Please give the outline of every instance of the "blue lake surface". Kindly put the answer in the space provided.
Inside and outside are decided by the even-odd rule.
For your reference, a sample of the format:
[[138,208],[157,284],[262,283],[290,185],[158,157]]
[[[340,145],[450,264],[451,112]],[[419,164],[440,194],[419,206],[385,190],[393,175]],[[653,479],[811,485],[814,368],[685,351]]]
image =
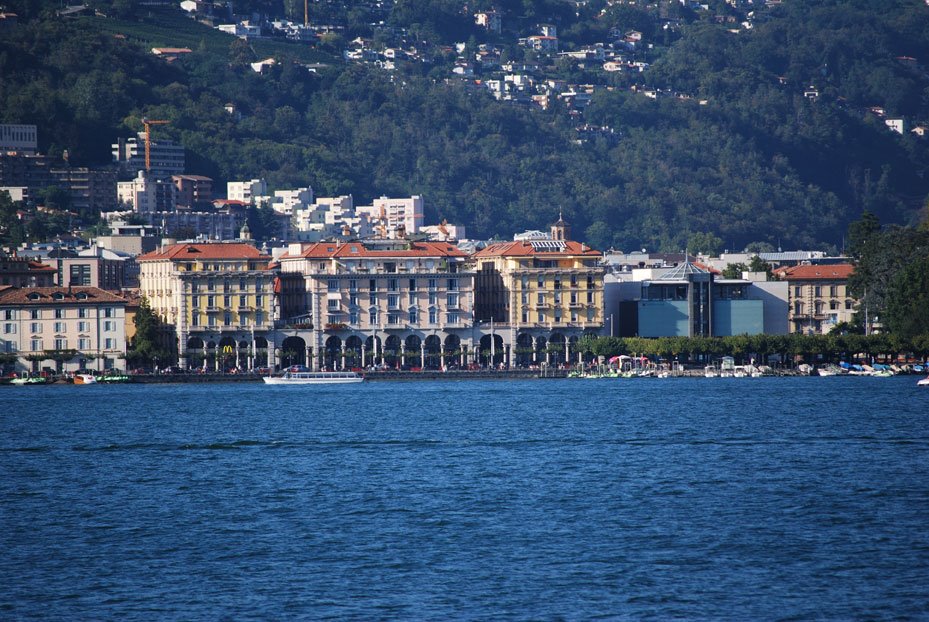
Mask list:
[[929,610],[929,390],[909,378],[816,378],[374,382],[351,386],[179,385],[0,387],[0,619],[125,620],[179,619],[536,620],[637,619],[928,619]]

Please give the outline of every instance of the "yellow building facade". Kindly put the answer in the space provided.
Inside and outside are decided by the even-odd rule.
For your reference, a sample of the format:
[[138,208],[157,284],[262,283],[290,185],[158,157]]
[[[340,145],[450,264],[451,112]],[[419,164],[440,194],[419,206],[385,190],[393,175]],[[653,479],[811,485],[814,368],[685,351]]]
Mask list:
[[274,324],[276,298],[274,292],[276,273],[270,269],[271,258],[247,243],[184,243],[167,246],[139,257],[140,273],[140,293],[162,320],[176,328],[179,365],[214,370],[234,368],[249,369],[266,363],[269,357],[267,336]]
[[472,256],[475,274],[475,316],[484,326],[493,325],[494,345],[505,347],[511,362],[518,366],[531,366],[543,363],[554,365],[578,360],[575,344],[584,334],[599,334],[603,327],[604,314],[602,253],[577,242],[566,240],[558,222],[551,237],[492,244]]

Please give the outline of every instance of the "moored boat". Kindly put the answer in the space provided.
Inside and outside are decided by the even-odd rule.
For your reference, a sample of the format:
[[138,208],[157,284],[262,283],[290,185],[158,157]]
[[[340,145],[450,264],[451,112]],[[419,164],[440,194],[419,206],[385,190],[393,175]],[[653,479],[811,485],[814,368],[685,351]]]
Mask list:
[[22,376],[24,377],[13,378],[10,382],[10,384],[20,386],[30,385],[37,384],[47,384],[47,380],[45,377],[35,376]]
[[76,373],[73,378],[73,383],[76,385],[82,385],[95,384],[97,383],[97,379],[94,375],[85,373]]
[[262,378],[266,384],[283,385],[324,384],[342,384],[359,383],[363,381],[364,377],[357,373],[353,372],[320,372],[298,371],[288,371],[280,376],[266,376]]
[[918,381],[917,384],[919,386],[929,386],[929,376],[927,376],[927,377]]

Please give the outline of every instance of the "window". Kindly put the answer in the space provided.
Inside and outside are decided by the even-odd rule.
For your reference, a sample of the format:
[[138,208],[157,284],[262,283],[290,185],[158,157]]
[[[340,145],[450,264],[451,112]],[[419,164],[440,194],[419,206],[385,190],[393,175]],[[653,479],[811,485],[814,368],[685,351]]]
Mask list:
[[338,279],[328,279],[327,284],[327,288],[329,292],[339,292],[339,283]]
[[387,296],[388,304],[388,309],[395,309],[399,308],[399,295],[395,294],[390,294]]
[[191,293],[198,293],[199,289],[198,283],[195,281],[190,283],[190,289]]
[[447,308],[454,309],[458,308],[459,304],[459,295],[456,293],[448,293],[447,296]]
[[451,325],[458,325],[460,318],[459,313],[455,312],[451,312],[447,314],[447,323]]
[[113,317],[113,309],[109,307],[108,307],[104,309],[104,316],[105,318],[109,318]]
[[390,278],[392,279],[388,279],[388,288],[387,286],[388,291],[392,292],[396,292],[398,289],[398,279],[394,278]]
[[215,308],[215,296],[211,295],[207,295],[207,307],[210,309]]
[[66,332],[65,323],[63,322],[55,322],[54,325],[54,332],[59,333],[61,333]]
[[245,295],[240,295],[239,298],[239,307],[246,307],[247,305],[247,296]]
[[70,266],[69,275],[70,280],[68,284],[75,286],[91,286],[91,266],[88,264],[76,264]]
[[11,320],[15,319],[14,311],[10,309],[8,309],[4,311],[4,319],[7,320]]
[[529,322],[529,314],[527,310],[523,310],[521,316],[521,322],[525,324]]
[[523,290],[528,289],[529,285],[529,280],[528,276],[523,275],[521,278],[521,286]]
[[395,325],[401,323],[401,315],[394,313],[390,313],[388,316],[388,324]]
[[30,343],[30,347],[33,352],[39,351],[43,350],[43,343],[42,339],[32,339]]
[[214,315],[209,315],[208,318],[208,325],[212,327],[216,326],[216,316]]
[[85,321],[81,321],[79,322],[78,323],[78,332],[85,333],[89,331],[89,323]]
[[195,295],[191,297],[191,304],[192,308],[199,308],[199,301],[200,297],[196,295]]
[[191,321],[192,326],[199,326],[200,324],[200,314],[195,312],[192,316],[192,323]]
[[111,332],[115,330],[115,322],[108,320],[104,322],[104,332]]
[[358,304],[358,294],[356,293],[350,293],[349,296],[349,305],[352,306],[357,306]]
[[353,325],[359,324],[360,322],[359,314],[357,310],[354,310],[349,313],[349,323]]
[[576,291],[571,291],[570,294],[570,305],[574,305],[578,304],[578,296]]
[[263,308],[263,295],[258,294],[255,298],[255,302],[256,308]]
[[545,303],[545,295],[542,291],[537,294],[537,304],[540,305],[544,305]]
[[89,350],[91,346],[90,343],[90,339],[86,337],[81,337],[78,341],[78,349],[83,351],[84,350]]
[[594,279],[592,275],[588,275],[586,281],[586,285],[587,289],[593,289],[594,287]]
[[529,304],[529,296],[528,292],[522,290],[521,295],[521,304],[525,304],[523,305]]
[[570,320],[573,324],[574,323],[578,322],[578,315],[576,310],[572,310],[570,314]]
[[852,310],[853,308],[853,301],[851,300],[846,300],[845,303],[845,309],[848,310]]
[[830,310],[834,311],[839,309],[839,303],[837,300],[833,300],[829,302],[830,308]]
[[433,278],[429,278],[431,279],[428,279],[428,290],[431,291],[435,291],[437,288],[437,279]]
[[814,306],[815,314],[820,316],[823,312],[823,307],[824,305],[822,301],[816,301]]
[[357,292],[357,281],[356,279],[353,279],[349,280],[349,292]]
[[417,296],[416,292],[412,290],[408,292],[408,303],[411,304],[415,304],[417,300]]
[[55,309],[54,312],[54,317],[57,319],[61,319],[65,316],[62,309]]
[[247,288],[247,279],[243,277],[240,277],[239,282],[239,290],[244,292]]
[[560,290],[561,288],[561,282],[560,277],[556,276],[554,280],[554,287],[552,287],[556,290]]
[[821,297],[822,293],[821,294],[822,289],[821,286],[815,286],[814,289],[814,296],[817,297]]
[[232,315],[228,311],[224,313],[224,326],[231,326],[232,324]]
[[30,315],[31,319],[35,320],[40,319],[40,313],[38,309],[34,309],[30,311]]
[[437,293],[434,291],[430,291],[428,295],[428,304],[433,305],[437,304]]
[[369,324],[374,325],[378,325],[378,310],[375,308],[371,308],[369,311]]
[[409,288],[410,292],[415,292],[416,288],[416,279],[414,278],[410,278],[409,281]]
[[542,275],[538,275],[537,280],[537,287],[540,288],[544,288],[545,284],[544,276]]
[[539,311],[538,314],[538,322],[540,323],[544,323],[546,322],[546,318],[545,313],[544,311]]
[[410,324],[416,324],[418,321],[418,315],[416,307],[411,307],[408,312],[408,320]]
[[587,294],[587,303],[591,305],[594,301],[594,292],[592,291],[588,291]]
[[224,308],[228,308],[231,307],[231,296],[227,295],[223,295],[223,304]]
[[208,291],[215,291],[215,279],[213,278],[209,278],[207,282],[207,287]]
[[260,325],[262,324],[264,320],[264,316],[263,312],[259,311],[255,311],[255,323],[256,325]]
[[554,298],[554,304],[557,304],[556,305],[561,303],[561,292],[559,291],[555,291],[553,296]]
[[796,301],[794,304],[794,315],[802,315],[803,313],[803,306],[804,306],[802,302]]
[[377,304],[377,293],[374,289],[369,292],[369,304]]
[[395,262],[384,262],[384,271],[388,273],[395,273],[397,270],[397,266]]
[[830,289],[830,297],[834,298],[838,296],[838,286],[836,285],[831,285],[829,289]]
[[115,339],[111,338],[106,338],[104,341],[106,351],[107,350],[111,350],[115,348]]
[[376,291],[377,287],[377,283],[376,279],[369,279],[369,290],[373,292],[374,291]]
[[327,308],[330,310],[338,310],[340,307],[340,300],[338,299],[329,299],[328,301]]
[[556,323],[560,323],[561,321],[561,309],[557,307],[554,311],[554,322]]
[[12,323],[5,323],[4,326],[4,334],[16,334],[16,324]]
[[86,318],[87,316],[87,309],[85,308],[79,308],[78,311],[78,317],[81,318]]
[[334,314],[329,314],[331,315],[327,315],[327,324],[333,325],[338,324],[340,323],[340,319],[338,315]]
[[435,307],[430,307],[429,310],[429,324],[436,324],[437,322],[437,311]]
[[30,331],[35,334],[40,334],[42,331],[42,324],[39,322],[32,322],[30,325]]
[[447,279],[447,289],[450,291],[458,291],[459,287],[459,279],[455,278],[453,279],[449,278],[451,279]]
[[570,277],[570,285],[572,288],[577,287],[578,283],[577,282],[577,275],[573,273]]

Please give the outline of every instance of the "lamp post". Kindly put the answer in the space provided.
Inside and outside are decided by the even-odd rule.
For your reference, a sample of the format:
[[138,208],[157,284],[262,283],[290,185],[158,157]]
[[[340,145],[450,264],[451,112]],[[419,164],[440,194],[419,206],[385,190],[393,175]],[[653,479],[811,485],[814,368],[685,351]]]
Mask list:
[[491,352],[490,367],[493,368],[495,364],[495,342],[494,325],[494,321],[493,317],[490,318],[491,338]]

